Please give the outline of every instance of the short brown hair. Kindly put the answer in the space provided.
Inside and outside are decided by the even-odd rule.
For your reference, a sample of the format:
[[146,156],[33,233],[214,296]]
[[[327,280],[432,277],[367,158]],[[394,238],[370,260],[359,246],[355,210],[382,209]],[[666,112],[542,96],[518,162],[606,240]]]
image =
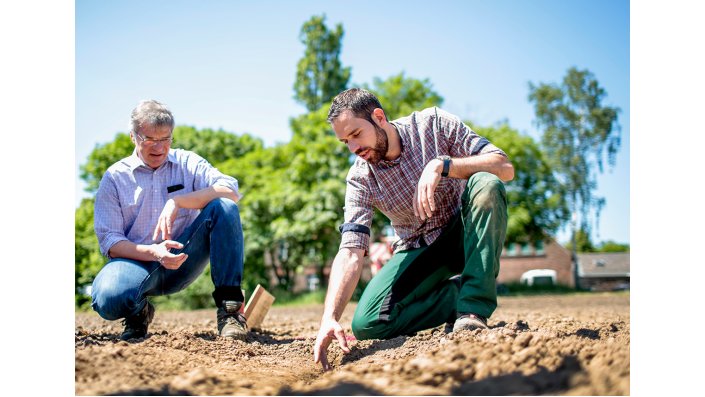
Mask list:
[[369,91],[359,88],[352,88],[339,93],[333,100],[328,115],[327,120],[330,124],[346,110],[352,111],[355,116],[359,118],[363,118],[374,124],[372,120],[372,113],[376,107],[382,109],[382,106],[376,96]]

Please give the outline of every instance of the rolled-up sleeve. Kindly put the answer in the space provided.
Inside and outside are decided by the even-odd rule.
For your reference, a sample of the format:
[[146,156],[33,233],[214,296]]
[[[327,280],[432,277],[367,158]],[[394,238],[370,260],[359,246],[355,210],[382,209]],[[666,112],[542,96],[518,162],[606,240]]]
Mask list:
[[191,153],[188,162],[188,169],[192,170],[194,177],[194,190],[197,191],[212,186],[223,186],[228,188],[234,192],[238,199],[242,199],[242,195],[239,191],[239,185],[237,179],[231,176],[224,174],[214,167],[206,160],[195,153]]
[[463,158],[483,154],[495,153],[503,156],[508,157],[503,151],[491,143],[485,138],[475,133],[471,128],[461,121],[458,117],[440,109],[437,109],[437,115],[441,130],[450,144],[450,156]]
[[121,241],[128,240],[124,233],[124,223],[117,190],[115,183],[109,173],[106,173],[101,180],[95,199],[94,212],[94,226],[97,238],[99,243],[100,251],[104,256],[109,257],[109,251],[112,246]]
[[354,168],[348,173],[344,212],[344,223],[341,227],[341,243],[339,248],[352,248],[361,249],[367,252],[369,247],[370,233],[370,227],[372,222],[373,210],[371,196],[365,180],[355,173]]

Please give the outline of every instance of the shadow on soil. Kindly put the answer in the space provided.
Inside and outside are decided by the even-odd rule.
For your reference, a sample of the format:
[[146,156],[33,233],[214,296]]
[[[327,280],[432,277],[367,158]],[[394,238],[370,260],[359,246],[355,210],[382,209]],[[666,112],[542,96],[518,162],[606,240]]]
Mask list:
[[[532,395],[559,394],[571,387],[571,379],[583,369],[575,356],[568,356],[563,358],[561,365],[554,371],[550,371],[542,366],[537,373],[527,376],[518,372],[486,378],[478,381],[467,381],[450,391],[450,395]],[[361,383],[345,381],[331,387],[310,391],[304,394],[286,389],[279,392],[283,395],[384,395],[379,391],[371,388]]]
[[129,395],[136,396],[150,396],[159,395],[184,396],[193,395],[183,390],[170,390],[168,386],[165,386],[159,389],[134,389],[106,395],[117,396],[125,396]]
[[582,367],[575,356],[568,356],[563,358],[561,365],[554,371],[550,371],[542,366],[537,373],[527,376],[517,372],[509,374],[487,378],[479,381],[466,382],[450,392],[454,395],[531,395],[558,394],[563,391],[569,389],[572,377],[581,371]]
[[323,396],[340,396],[345,395],[349,396],[358,395],[382,395],[379,391],[373,389],[356,382],[342,381],[334,386],[327,388],[304,393],[292,392],[291,390],[285,389],[280,391],[281,395],[300,395]]
[[379,340],[372,342],[370,346],[360,349],[354,349],[349,353],[343,356],[341,360],[341,365],[353,362],[379,351],[398,348],[405,343],[408,337],[404,336],[400,336],[389,340]]

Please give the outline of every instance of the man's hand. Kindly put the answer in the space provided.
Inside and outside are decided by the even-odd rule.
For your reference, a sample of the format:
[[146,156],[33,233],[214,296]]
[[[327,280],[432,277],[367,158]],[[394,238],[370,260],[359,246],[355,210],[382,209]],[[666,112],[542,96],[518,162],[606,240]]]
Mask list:
[[171,234],[172,230],[172,226],[176,218],[178,213],[179,207],[173,199],[167,200],[158,220],[153,235],[153,239],[155,242],[161,233],[161,240],[168,240],[172,238]]
[[157,261],[164,267],[171,270],[175,270],[179,268],[188,257],[188,255],[184,253],[174,254],[168,251],[170,248],[181,249],[185,246],[177,241],[167,240],[157,244],[153,244],[153,253]]
[[332,368],[327,359],[327,349],[333,338],[335,337],[344,353],[349,353],[350,349],[348,348],[347,343],[343,329],[338,322],[331,318],[332,319],[323,320],[314,346],[314,359],[315,363],[321,363],[324,370],[327,371]]
[[441,160],[433,159],[425,166],[417,186],[413,201],[414,214],[422,220],[424,220],[431,217],[436,208],[435,205],[434,196],[435,190],[440,181],[443,163]]

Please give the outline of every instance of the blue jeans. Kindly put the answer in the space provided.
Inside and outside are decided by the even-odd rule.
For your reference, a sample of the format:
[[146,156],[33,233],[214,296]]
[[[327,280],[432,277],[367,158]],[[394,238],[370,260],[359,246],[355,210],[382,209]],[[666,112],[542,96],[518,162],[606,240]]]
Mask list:
[[114,320],[135,315],[143,309],[147,302],[147,297],[172,294],[184,289],[199,277],[205,268],[210,258],[212,280],[217,290],[234,291],[241,297],[240,287],[242,278],[244,257],[244,241],[238,206],[231,200],[220,198],[212,201],[204,207],[199,215],[194,221],[176,240],[185,246],[181,251],[188,255],[188,259],[176,270],[168,270],[155,261],[141,261],[123,258],[114,258],[107,263],[98,274],[92,284],[92,307],[102,317],[108,320]]

